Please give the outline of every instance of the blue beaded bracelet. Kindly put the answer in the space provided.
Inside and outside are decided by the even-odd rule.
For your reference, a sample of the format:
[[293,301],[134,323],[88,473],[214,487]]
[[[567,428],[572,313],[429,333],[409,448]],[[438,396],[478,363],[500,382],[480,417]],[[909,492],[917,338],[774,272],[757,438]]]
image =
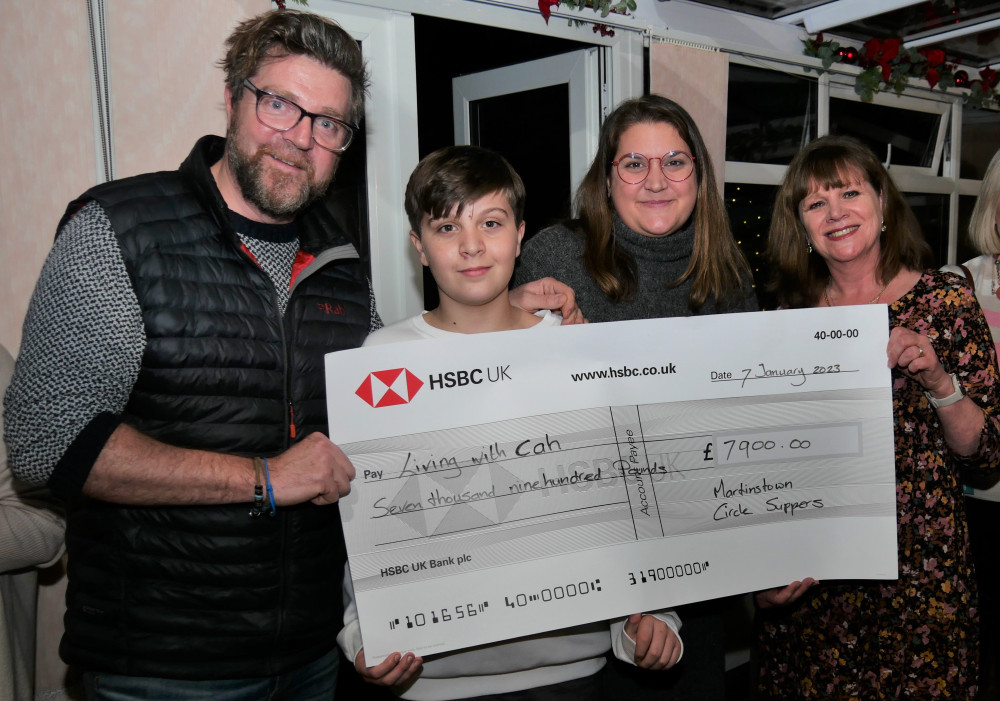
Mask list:
[[276,508],[274,496],[269,474],[268,462],[266,458],[263,459],[265,474],[266,486],[271,508],[270,515],[274,516],[276,512]]

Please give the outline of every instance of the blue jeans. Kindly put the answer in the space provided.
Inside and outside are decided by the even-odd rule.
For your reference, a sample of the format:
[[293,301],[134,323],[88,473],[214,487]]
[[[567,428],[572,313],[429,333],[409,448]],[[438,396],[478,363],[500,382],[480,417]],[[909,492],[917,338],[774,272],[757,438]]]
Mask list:
[[286,673],[271,677],[224,680],[191,681],[88,672],[82,674],[87,701],[333,701],[339,658],[337,648],[313,662]]

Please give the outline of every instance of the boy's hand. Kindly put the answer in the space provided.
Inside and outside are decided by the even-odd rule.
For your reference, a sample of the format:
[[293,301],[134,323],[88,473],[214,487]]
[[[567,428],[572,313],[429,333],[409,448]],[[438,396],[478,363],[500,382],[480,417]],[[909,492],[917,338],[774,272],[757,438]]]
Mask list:
[[801,581],[796,581],[782,588],[776,588],[760,591],[755,593],[755,599],[759,608],[763,609],[786,605],[795,601],[801,597],[807,590],[818,582],[811,578],[806,578]]
[[355,668],[365,681],[382,686],[393,686],[404,683],[420,671],[422,664],[422,658],[414,656],[411,652],[404,655],[398,652],[392,653],[381,663],[373,667],[366,667],[364,650],[362,649],[358,654],[355,660]]
[[582,323],[588,323],[576,303],[573,288],[553,278],[543,278],[514,288],[509,294],[509,298],[512,305],[533,313],[545,309],[560,313],[563,318],[563,325]]
[[679,640],[668,624],[652,615],[631,614],[625,624],[625,633],[636,642],[634,661],[638,667],[654,670],[666,670],[675,665],[679,659],[682,648]]

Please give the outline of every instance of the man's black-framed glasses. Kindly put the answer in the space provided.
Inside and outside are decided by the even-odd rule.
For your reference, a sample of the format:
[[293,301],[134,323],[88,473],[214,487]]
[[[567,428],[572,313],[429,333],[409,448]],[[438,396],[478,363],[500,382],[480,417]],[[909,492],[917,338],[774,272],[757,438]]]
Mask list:
[[612,162],[621,180],[629,184],[639,184],[647,178],[650,171],[650,161],[659,160],[662,173],[669,180],[673,182],[681,182],[687,180],[694,171],[694,165],[695,157],[683,151],[672,151],[658,158],[650,157],[637,153],[629,153]]
[[283,132],[294,128],[304,117],[311,119],[312,129],[312,136],[318,146],[330,151],[338,153],[342,152],[350,145],[357,127],[335,117],[308,112],[296,103],[268,91],[257,88],[249,79],[244,79],[244,86],[256,95],[256,115],[259,122],[269,128]]

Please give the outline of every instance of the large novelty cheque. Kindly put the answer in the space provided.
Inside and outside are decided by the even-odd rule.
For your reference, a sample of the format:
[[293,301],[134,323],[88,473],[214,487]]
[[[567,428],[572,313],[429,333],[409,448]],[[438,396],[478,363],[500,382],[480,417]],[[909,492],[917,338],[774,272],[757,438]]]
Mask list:
[[889,322],[884,304],[594,324],[423,340],[334,353],[325,358],[331,439],[346,452],[358,472],[350,494],[339,502],[366,656],[371,666],[395,650],[425,655],[790,583],[805,577],[895,579],[897,574],[892,403],[886,356]]

